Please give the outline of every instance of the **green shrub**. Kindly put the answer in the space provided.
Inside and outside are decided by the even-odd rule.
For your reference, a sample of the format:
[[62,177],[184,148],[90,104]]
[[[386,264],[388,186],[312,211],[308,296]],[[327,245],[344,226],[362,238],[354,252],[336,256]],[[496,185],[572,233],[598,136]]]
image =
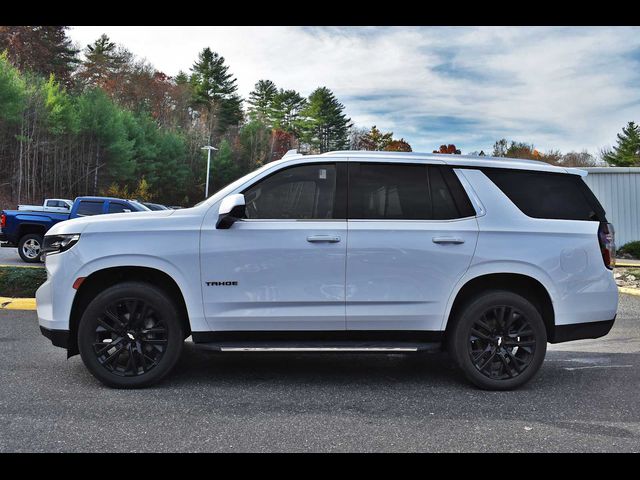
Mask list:
[[47,277],[45,268],[2,267],[0,267],[0,296],[9,297],[18,297],[31,298],[35,296],[35,292],[41,284],[45,282]]
[[630,255],[636,259],[640,259],[640,241],[634,241],[628,243],[624,245],[618,249],[618,254],[625,254]]

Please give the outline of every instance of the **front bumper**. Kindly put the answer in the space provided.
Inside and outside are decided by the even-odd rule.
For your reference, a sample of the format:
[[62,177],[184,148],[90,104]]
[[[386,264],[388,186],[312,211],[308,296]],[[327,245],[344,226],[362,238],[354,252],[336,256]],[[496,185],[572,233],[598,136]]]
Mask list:
[[68,347],[69,341],[70,332],[67,330],[56,330],[50,329],[40,326],[41,333],[52,342],[53,345],[57,347],[66,348]]

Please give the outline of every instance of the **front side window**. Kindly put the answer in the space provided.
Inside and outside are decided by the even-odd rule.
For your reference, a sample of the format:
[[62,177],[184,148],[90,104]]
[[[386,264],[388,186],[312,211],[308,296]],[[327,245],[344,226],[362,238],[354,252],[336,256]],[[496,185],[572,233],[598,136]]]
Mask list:
[[275,219],[298,220],[329,219],[334,218],[334,210],[336,198],[336,164],[311,164],[287,168],[267,177],[244,191],[247,219]]
[[88,216],[100,214],[102,213],[103,204],[102,202],[88,201],[81,201],[78,207],[77,214],[79,216]]
[[[356,163],[349,166],[349,219],[435,220],[439,219],[453,219],[474,215],[473,209],[455,175],[444,167],[410,164]],[[451,188],[455,189],[456,198],[452,192]]]

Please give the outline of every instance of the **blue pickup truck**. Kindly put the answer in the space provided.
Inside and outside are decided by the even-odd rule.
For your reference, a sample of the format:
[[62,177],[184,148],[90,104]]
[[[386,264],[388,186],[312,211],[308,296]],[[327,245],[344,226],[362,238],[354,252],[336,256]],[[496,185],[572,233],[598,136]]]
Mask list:
[[44,235],[55,223],[74,218],[93,215],[139,211],[146,211],[151,210],[137,201],[105,197],[95,197],[85,196],[76,198],[69,213],[56,213],[40,211],[10,210],[0,211],[0,246],[18,248],[18,252],[23,261],[30,263],[40,262],[41,257],[41,248]]

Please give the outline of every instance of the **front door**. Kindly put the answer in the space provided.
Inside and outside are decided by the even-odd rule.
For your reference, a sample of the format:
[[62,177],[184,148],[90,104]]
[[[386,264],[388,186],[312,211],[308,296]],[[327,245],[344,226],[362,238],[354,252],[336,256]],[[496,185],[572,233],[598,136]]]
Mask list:
[[349,238],[347,259],[346,306],[348,330],[440,330],[447,301],[454,286],[468,268],[474,252],[478,234],[475,212],[454,172],[443,165],[364,163],[354,163],[349,165]]
[[339,178],[346,182],[346,164],[318,163],[288,167],[260,180],[244,191],[247,218],[236,222],[228,229],[215,229],[215,225],[203,225],[201,239],[201,274],[205,314],[211,330],[242,331],[287,330],[345,330],[345,265],[347,238],[346,203]]

